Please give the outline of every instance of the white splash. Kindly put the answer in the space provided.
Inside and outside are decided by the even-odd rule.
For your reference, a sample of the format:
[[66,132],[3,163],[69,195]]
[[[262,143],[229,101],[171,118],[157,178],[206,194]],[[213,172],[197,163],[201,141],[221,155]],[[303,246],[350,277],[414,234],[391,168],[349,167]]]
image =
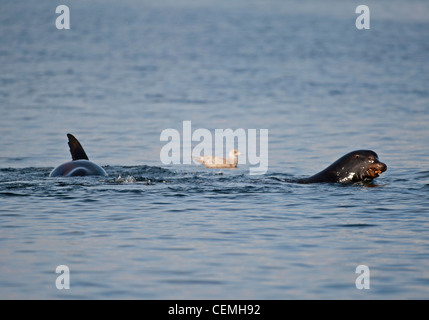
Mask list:
[[126,178],[122,178],[120,174],[119,177],[115,179],[115,182],[120,183],[135,183],[136,181],[136,179],[132,176],[127,176]]

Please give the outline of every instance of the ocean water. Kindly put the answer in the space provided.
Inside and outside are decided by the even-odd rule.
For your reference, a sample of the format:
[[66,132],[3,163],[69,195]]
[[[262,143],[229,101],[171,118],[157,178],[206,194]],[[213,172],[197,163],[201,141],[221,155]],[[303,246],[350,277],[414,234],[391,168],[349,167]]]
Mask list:
[[[70,5],[70,30],[58,30],[55,26],[57,1],[1,1],[0,10],[0,299],[429,299],[429,41],[429,4],[425,1],[365,1],[370,10],[370,30],[358,30],[355,26],[357,1],[190,1],[73,1]],[[267,129],[269,133],[268,172],[251,176],[249,160],[234,170],[209,170],[197,164],[163,164],[159,152],[166,143],[159,138],[164,129],[182,130],[183,121],[192,121],[192,129]],[[344,154],[355,149],[373,149],[389,169],[370,185],[358,184],[349,185],[333,184],[300,185],[289,181],[314,174]],[[49,174],[55,166],[70,160],[66,134],[70,132],[80,140],[91,160],[105,168],[109,177],[49,178]],[[365,265],[370,269],[370,289],[356,288],[356,266]],[[58,265],[68,265],[70,272],[70,290],[56,289]]]

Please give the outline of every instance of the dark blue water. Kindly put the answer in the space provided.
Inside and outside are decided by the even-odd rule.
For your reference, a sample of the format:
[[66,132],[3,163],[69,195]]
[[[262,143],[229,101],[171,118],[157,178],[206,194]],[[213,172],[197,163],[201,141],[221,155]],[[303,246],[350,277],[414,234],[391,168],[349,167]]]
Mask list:
[[[371,30],[356,30],[356,1],[157,1],[73,1],[70,5],[71,30],[57,30],[55,25],[57,1],[1,1],[0,10],[0,297],[4,299],[24,298],[141,299],[400,299],[429,299],[429,95],[429,6],[426,1],[366,1],[371,11]],[[170,128],[181,131],[183,121],[192,121],[192,129],[269,129],[269,170],[263,175],[249,175],[249,164],[240,164],[236,170],[210,170],[198,165],[166,165],[160,161],[161,131]],[[300,185],[286,181],[316,173],[347,152],[357,149],[373,149],[389,169],[370,185]],[[82,143],[90,159],[104,167],[109,177],[49,178],[52,168],[70,159],[66,135],[72,132]],[[55,285],[57,265],[67,265],[70,270],[70,290],[58,290]],[[357,265],[367,265],[370,270],[370,290],[358,290],[355,285]]]

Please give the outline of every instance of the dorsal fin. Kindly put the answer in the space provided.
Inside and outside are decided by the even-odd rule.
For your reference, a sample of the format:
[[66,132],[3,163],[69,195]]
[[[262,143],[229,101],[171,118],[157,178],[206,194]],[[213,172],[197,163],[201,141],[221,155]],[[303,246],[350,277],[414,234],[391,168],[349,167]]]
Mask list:
[[69,134],[67,134],[67,136],[69,140],[68,144],[70,148],[70,150],[72,157],[73,161],[76,160],[80,160],[82,159],[89,160],[83,148],[79,142],[73,135]]

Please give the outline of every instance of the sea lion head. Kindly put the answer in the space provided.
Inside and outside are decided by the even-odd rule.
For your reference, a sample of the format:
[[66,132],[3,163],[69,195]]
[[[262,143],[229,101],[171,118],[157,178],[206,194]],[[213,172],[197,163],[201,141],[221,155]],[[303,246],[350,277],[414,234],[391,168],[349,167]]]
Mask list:
[[382,173],[388,169],[385,163],[379,161],[378,156],[374,151],[368,150],[357,150],[347,154],[341,158],[336,162],[336,166],[339,170],[337,174],[340,182],[346,182],[369,181],[377,177]]

